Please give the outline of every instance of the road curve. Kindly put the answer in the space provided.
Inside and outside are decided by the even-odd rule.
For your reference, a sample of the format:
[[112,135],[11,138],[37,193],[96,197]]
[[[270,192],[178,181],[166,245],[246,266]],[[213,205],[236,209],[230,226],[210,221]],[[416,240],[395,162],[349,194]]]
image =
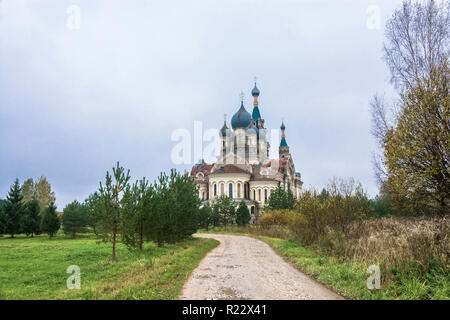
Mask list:
[[197,237],[213,238],[220,241],[220,245],[211,251],[200,263],[184,286],[180,299],[204,300],[211,299],[216,300],[238,299],[258,300],[304,300],[343,299],[343,298],[310,278],[286,262],[271,249],[266,243],[250,237],[229,235],[211,234],[196,234]]

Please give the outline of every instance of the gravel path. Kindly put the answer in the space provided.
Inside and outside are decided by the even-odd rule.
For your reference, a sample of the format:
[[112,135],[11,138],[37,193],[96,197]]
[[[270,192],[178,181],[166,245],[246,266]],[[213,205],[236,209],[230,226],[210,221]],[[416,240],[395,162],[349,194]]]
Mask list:
[[265,242],[249,237],[241,236],[210,234],[195,234],[199,237],[213,238],[220,241],[220,245],[211,251],[201,262],[185,285],[180,298],[185,299],[203,300],[208,299],[220,300],[231,299],[291,300],[324,299],[343,299],[343,298],[310,278],[287,263],[270,248]]

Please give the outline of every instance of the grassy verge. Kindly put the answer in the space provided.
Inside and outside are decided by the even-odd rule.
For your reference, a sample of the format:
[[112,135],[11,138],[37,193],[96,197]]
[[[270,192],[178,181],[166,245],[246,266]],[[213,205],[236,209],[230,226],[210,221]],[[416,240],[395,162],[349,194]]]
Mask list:
[[201,232],[210,233],[216,233],[242,235],[256,238],[265,242],[281,255],[284,259],[292,264],[297,268],[341,295],[351,299],[441,299],[448,300],[450,296],[449,282],[450,278],[449,274],[443,270],[430,273],[425,277],[419,277],[413,272],[406,272],[398,273],[393,281],[390,281],[387,285],[383,283],[383,274],[381,274],[381,288],[378,290],[369,290],[367,287],[367,278],[370,276],[366,272],[369,265],[361,262],[348,261],[327,255],[319,250],[309,247],[303,246],[292,240],[287,240],[239,232],[229,228],[226,233],[219,229],[204,231]]
[[[45,234],[34,238],[18,237],[14,239],[0,238],[0,299],[177,299],[186,280],[207,252],[218,245],[218,241],[211,239],[203,239],[197,238],[159,248],[152,243],[146,243],[143,252],[127,250],[123,244],[118,245],[118,262],[111,262],[111,244],[99,243],[97,239],[87,235],[74,239],[59,235],[51,240]],[[66,286],[67,278],[71,275],[66,273],[66,268],[71,265],[78,265],[81,270],[81,290],[69,290]]]

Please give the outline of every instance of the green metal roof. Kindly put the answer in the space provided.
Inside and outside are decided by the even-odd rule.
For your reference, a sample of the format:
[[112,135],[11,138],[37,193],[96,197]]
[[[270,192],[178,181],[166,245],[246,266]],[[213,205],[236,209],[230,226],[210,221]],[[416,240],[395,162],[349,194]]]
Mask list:
[[260,111],[259,110],[258,106],[256,106],[253,108],[252,117],[254,120],[258,120],[261,119]]

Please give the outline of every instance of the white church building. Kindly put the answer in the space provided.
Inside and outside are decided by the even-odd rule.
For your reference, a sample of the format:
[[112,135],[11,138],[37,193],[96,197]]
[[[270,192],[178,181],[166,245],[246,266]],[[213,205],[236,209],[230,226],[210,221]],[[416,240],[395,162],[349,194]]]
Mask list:
[[279,187],[290,191],[298,198],[302,190],[301,174],[295,171],[294,163],[286,139],[284,122],[281,126],[281,141],[279,147],[279,157],[275,159],[269,159],[270,144],[267,140],[267,130],[260,112],[258,100],[260,92],[255,83],[254,87],[251,92],[254,100],[252,114],[246,111],[241,96],[241,106],[231,119],[231,131],[225,122],[219,133],[221,138],[221,153],[215,163],[209,164],[202,160],[193,166],[190,175],[199,186],[199,196],[203,203],[213,202],[216,197],[227,195],[237,202],[244,201],[247,205],[251,214],[252,222],[256,221],[262,209],[269,198],[272,191]]

